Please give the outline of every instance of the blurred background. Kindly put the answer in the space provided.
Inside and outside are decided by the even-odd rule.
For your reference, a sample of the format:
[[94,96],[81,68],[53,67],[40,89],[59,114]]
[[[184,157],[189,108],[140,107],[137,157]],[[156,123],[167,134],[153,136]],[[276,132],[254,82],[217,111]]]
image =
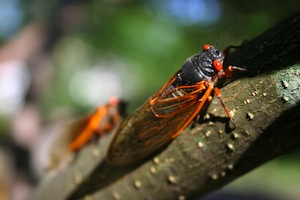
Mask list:
[[[36,0],[0,0],[0,173],[0,199],[24,200],[44,176],[46,157],[53,135],[58,134],[57,128],[63,121],[86,114],[107,101],[113,95],[129,101],[129,114],[149,97],[179,68],[186,58],[200,50],[204,44],[209,43],[222,49],[229,45],[238,45],[244,41],[254,37],[300,8],[300,0],[275,0],[271,1],[253,0],[236,1],[230,0],[104,0],[56,0],[47,2]],[[270,162],[227,186],[220,192],[210,195],[206,199],[253,199],[255,193],[255,199],[300,199],[300,152],[299,150]]]

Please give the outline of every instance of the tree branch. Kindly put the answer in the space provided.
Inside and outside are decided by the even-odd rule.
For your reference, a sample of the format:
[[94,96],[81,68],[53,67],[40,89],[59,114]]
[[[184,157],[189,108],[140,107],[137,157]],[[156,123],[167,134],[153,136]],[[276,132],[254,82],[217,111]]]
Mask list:
[[[300,42],[300,11],[291,16],[252,40],[246,42],[234,52],[230,54],[228,62],[232,65],[243,66],[248,69],[248,73],[240,73],[228,84],[221,88],[225,104],[234,114],[236,129],[228,131],[222,117],[226,116],[217,98],[213,99],[207,110],[204,120],[200,123],[195,123],[192,128],[187,128],[183,133],[152,159],[139,166],[132,166],[125,168],[121,168],[110,166],[103,160],[110,138],[106,138],[100,141],[98,145],[91,145],[79,153],[76,159],[65,168],[43,182],[34,195],[32,199],[48,199],[56,199],[77,198],[85,196],[94,199],[179,199],[199,197],[219,188],[271,159],[290,151],[300,145],[300,134],[295,131],[300,129],[300,66],[299,62]],[[102,152],[96,155],[96,151]]]

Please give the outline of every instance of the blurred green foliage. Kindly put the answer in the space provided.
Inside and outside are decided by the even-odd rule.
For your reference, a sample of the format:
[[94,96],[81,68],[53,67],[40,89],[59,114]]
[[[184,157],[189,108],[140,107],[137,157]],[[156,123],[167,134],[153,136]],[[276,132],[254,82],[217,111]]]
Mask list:
[[[136,87],[130,92],[131,96],[123,95],[132,104],[131,110],[136,107],[155,92],[180,66],[187,57],[195,53],[201,49],[203,44],[207,43],[216,44],[221,49],[231,44],[237,45],[245,40],[250,39],[291,13],[296,10],[295,5],[287,4],[283,7],[281,1],[272,1],[272,8],[268,4],[257,1],[244,1],[238,3],[234,1],[219,1],[221,7],[219,20],[211,24],[202,24],[200,23],[187,26],[177,21],[172,17],[165,13],[159,13],[160,10],[155,7],[150,1],[114,1],[91,1],[84,5],[84,23],[75,31],[67,34],[79,39],[94,50],[88,52],[84,52],[85,49],[75,48],[69,53],[77,55],[82,54],[87,54],[87,61],[90,64],[108,55],[115,55],[117,59],[125,63],[126,69],[129,73],[136,72],[132,78],[137,80]],[[68,93],[65,87],[67,79],[62,74],[62,69],[61,62],[58,62],[56,67],[57,73],[65,80],[56,82],[54,87],[64,92],[53,93],[54,97],[47,96],[47,98],[52,98],[51,102],[61,99],[73,100],[67,97]],[[61,58],[69,59],[75,56],[63,54],[58,47],[56,50]],[[88,63],[81,63],[82,66],[87,66]],[[65,45],[73,45],[70,43],[65,43]],[[74,63],[74,68],[77,68]]]

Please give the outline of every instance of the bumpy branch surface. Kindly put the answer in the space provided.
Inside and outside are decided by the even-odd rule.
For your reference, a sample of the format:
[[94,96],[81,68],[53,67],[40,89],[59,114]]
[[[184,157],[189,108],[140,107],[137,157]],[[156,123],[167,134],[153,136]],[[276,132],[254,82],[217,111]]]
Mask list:
[[227,130],[224,120],[226,116],[217,98],[212,100],[201,123],[195,123],[193,127],[188,128],[162,151],[153,158],[139,166],[132,166],[124,168],[110,166],[103,161],[110,138],[103,139],[98,145],[91,145],[79,153],[73,162],[60,171],[44,180],[32,198],[37,199],[61,199],[87,197],[94,199],[178,199],[199,197],[219,188],[265,162],[289,151],[300,145],[300,114],[300,66],[299,62],[300,44],[300,11],[291,16],[254,39],[245,43],[230,55],[228,62],[231,65],[241,66],[247,68],[248,72],[240,72],[227,84],[223,83],[222,91],[224,102],[234,115],[236,128],[232,130]]

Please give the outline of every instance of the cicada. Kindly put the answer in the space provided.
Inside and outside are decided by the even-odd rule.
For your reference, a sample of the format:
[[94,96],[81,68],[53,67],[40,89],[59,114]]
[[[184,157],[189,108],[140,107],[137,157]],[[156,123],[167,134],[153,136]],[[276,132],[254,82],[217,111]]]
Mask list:
[[230,120],[232,120],[232,117],[222,100],[220,90],[216,87],[217,79],[229,77],[235,69],[244,70],[242,68],[231,66],[224,69],[223,64],[225,57],[224,53],[220,51],[212,45],[206,44],[201,51],[187,59],[182,66],[161,88],[157,93],[123,121],[116,131],[109,148],[107,155],[107,160],[111,163],[117,165],[124,165],[139,162],[143,160],[178,136],[192,121],[198,115],[199,115],[205,104],[211,97],[213,91],[220,100],[223,107]]
[[119,99],[115,97],[112,97],[107,104],[102,105],[97,108],[94,112],[88,115],[73,121],[66,125],[54,141],[49,153],[49,160],[46,168],[49,170],[53,170],[57,168],[66,158],[71,152],[76,152],[85,147],[87,143],[100,137],[100,138],[106,134],[111,132],[119,123],[121,119],[125,114],[125,101]]
[[111,98],[108,104],[101,106],[98,107],[96,111],[92,114],[80,120],[86,122],[82,128],[82,129],[79,134],[71,143],[69,147],[70,151],[75,152],[82,148],[87,142],[91,140],[94,134],[98,134],[100,137],[109,132],[119,123],[121,117],[118,108],[120,102],[118,98],[112,97],[114,98]]

